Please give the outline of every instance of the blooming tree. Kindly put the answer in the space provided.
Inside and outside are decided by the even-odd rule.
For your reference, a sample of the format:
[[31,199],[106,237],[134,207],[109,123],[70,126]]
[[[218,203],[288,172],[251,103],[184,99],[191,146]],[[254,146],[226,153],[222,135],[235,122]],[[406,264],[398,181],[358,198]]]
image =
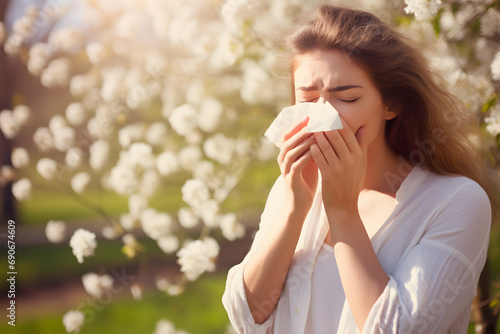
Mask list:
[[[283,32],[321,1],[279,0],[189,0],[185,1],[131,0],[116,2],[80,0],[77,21],[52,30],[46,39],[33,42],[42,16],[56,22],[68,14],[70,2],[61,3],[57,11],[30,5],[10,28],[0,24],[0,40],[8,56],[22,58],[29,72],[46,88],[66,87],[74,100],[33,133],[22,132],[35,106],[18,105],[0,112],[0,129],[6,138],[15,141],[16,136],[31,136],[38,152],[29,153],[27,148],[15,146],[11,156],[12,166],[2,167],[2,177],[12,182],[12,194],[19,202],[29,199],[33,184],[25,171],[31,164],[47,183],[60,182],[74,198],[84,203],[86,193],[94,184],[128,198],[128,210],[115,219],[98,208],[105,224],[101,234],[107,238],[122,238],[124,253],[132,257],[142,249],[135,232],[139,230],[156,242],[162,251],[177,255],[183,279],[178,282],[159,280],[156,287],[174,296],[184,290],[186,282],[198,279],[203,273],[214,270],[220,246],[210,232],[218,228],[223,237],[230,241],[243,237],[246,228],[239,221],[237,213],[225,212],[220,208],[237,184],[250,161],[256,158],[266,160],[277,155],[273,144],[261,138],[264,130],[277,111],[288,103],[286,83],[280,78],[287,70],[287,59],[282,57],[279,40]],[[500,125],[500,1],[496,0],[430,0],[378,1],[366,0],[359,3],[438,50],[428,54],[434,65],[481,123],[490,141],[490,150],[495,161],[499,161]],[[180,179],[183,183],[178,190],[185,205],[176,212],[163,212],[150,207],[149,200],[161,186]],[[78,262],[93,254],[97,244],[95,233],[80,228],[71,236],[70,245]],[[111,276],[88,273],[81,278],[86,291],[97,298],[114,284]],[[63,241],[66,230],[64,222],[50,221],[45,228],[50,242]],[[68,332],[78,331],[84,323],[81,313],[68,311],[63,320]],[[165,319],[157,325],[155,333],[176,333],[175,327]],[[179,231],[202,228],[197,240],[185,239]],[[141,284],[133,284],[131,291],[136,300],[142,295]]]

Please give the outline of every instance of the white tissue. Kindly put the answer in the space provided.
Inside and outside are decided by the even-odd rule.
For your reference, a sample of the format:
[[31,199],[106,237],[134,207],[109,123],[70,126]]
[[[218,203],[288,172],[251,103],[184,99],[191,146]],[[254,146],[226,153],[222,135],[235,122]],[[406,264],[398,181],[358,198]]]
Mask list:
[[309,121],[306,127],[307,132],[314,132],[329,131],[338,129],[342,129],[341,121],[337,111],[328,102],[324,103],[317,103],[305,102],[285,108],[281,111],[265,133],[265,136],[281,149],[285,136],[301,122],[305,120],[308,115]]

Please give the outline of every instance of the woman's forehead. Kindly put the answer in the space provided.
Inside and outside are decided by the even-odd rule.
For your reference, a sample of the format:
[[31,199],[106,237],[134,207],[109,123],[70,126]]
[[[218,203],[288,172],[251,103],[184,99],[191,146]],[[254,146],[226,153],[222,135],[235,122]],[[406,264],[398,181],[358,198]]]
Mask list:
[[369,78],[366,72],[360,67],[344,52],[337,50],[317,50],[311,52],[305,53],[297,56],[294,68],[294,80],[295,84],[299,84],[309,85],[314,84],[315,81],[320,80],[330,85],[337,84],[342,84],[347,80],[368,80]]

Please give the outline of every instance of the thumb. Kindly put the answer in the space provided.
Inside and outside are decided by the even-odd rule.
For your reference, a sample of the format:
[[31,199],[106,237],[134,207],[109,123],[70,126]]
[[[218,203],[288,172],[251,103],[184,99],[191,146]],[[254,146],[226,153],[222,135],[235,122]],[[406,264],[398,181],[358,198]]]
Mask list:
[[358,142],[364,154],[367,150],[366,139],[366,129],[363,125],[363,127],[359,128],[355,135]]

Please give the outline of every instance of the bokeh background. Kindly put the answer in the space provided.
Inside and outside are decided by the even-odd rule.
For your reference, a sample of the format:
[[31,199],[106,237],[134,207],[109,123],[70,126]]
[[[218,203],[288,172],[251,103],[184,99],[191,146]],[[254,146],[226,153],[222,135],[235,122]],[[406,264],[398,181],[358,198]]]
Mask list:
[[[233,333],[221,302],[227,270],[240,261],[250,247],[268,192],[280,172],[275,161],[278,150],[262,135],[281,109],[290,104],[288,61],[281,39],[285,31],[323,1],[279,0],[106,0],[1,0],[0,7],[0,144],[1,233],[0,240],[1,333],[66,333],[73,324],[82,333]],[[349,3],[378,14],[381,18],[409,34],[426,49],[432,63],[480,123],[492,180],[498,178],[500,155],[500,1],[432,0],[368,0]],[[497,223],[492,230],[489,260],[472,313],[470,333],[493,333],[500,309],[500,230]],[[9,219],[15,221],[16,327],[7,325],[7,248]],[[70,247],[70,240],[78,228],[94,233],[97,247]],[[87,256],[79,264],[72,248],[88,250]],[[66,317],[68,311],[81,311],[82,319]]]

